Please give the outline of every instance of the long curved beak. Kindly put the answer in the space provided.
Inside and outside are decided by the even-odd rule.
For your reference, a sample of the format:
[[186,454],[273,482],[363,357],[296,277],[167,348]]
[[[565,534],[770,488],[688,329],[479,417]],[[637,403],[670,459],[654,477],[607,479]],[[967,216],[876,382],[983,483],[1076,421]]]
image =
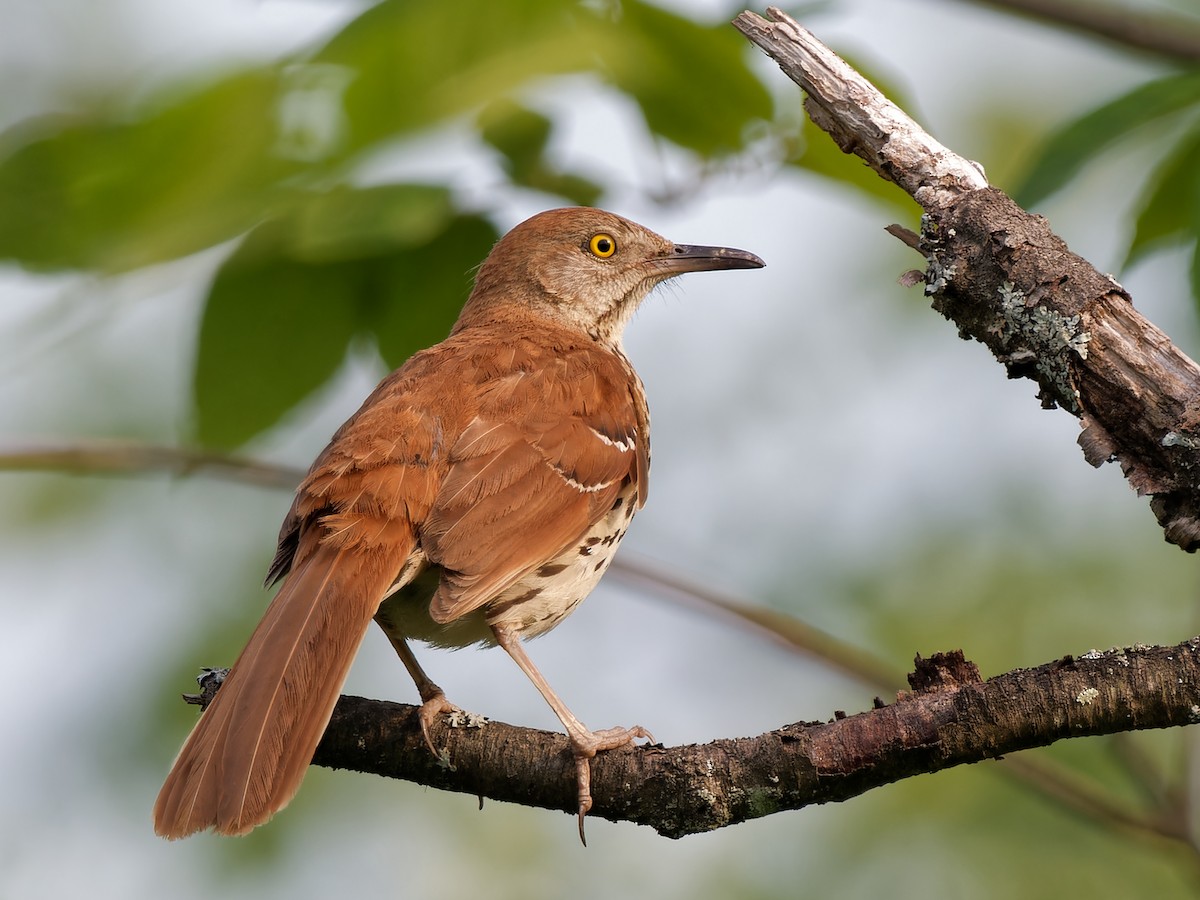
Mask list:
[[765,266],[762,259],[756,255],[747,251],[731,248],[695,245],[675,245],[672,252],[668,255],[651,261],[651,265],[666,276],[690,272],[758,268]]

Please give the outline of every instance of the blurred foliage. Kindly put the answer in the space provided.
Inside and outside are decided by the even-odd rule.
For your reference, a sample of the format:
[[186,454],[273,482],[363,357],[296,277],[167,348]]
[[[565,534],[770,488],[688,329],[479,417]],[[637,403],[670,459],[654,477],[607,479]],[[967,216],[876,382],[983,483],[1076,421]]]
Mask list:
[[281,71],[268,68],[237,73],[187,93],[173,85],[127,108],[115,107],[96,111],[91,118],[50,118],[23,123],[0,139],[0,197],[4,197],[0,225],[0,256],[35,269],[79,268],[115,273],[195,252],[243,232],[276,203],[286,181],[299,173],[298,163],[277,152],[278,132],[272,110],[283,87]]
[[[490,209],[469,205],[447,183],[364,183],[364,165],[399,146],[442,130],[467,129],[492,156],[504,190],[535,191],[547,202],[598,203],[606,196],[603,175],[578,170],[555,152],[558,121],[536,105],[537,90],[561,76],[586,77],[627,99],[658,146],[709,174],[749,156],[813,173],[854,189],[902,216],[916,211],[911,201],[810,123],[790,82],[773,98],[757,73],[755,53],[724,21],[702,22],[640,0],[464,2],[448,4],[385,0],[365,9],[320,46],[271,62],[148,89],[73,112],[22,123],[0,136],[0,258],[39,272],[70,270],[116,275],[228,244],[227,255],[211,281],[199,325],[191,389],[194,435],[205,445],[232,449],[266,432],[330,379],[349,352],[366,347],[392,366],[446,334],[469,288],[471,272],[497,237]],[[891,893],[907,878],[937,896],[1026,896],[1033,880],[1046,887],[1043,896],[1086,890],[1184,897],[1190,869],[1158,844],[1139,843],[1006,780],[979,778],[986,765],[917,779],[818,811],[828,842],[870,852],[871,865],[801,871],[804,854],[771,853],[778,866],[798,868],[786,882],[774,866],[755,872],[728,861],[729,884],[714,883],[711,896],[793,896],[796,884],[835,895]],[[959,535],[922,535],[904,558],[861,572],[819,599],[856,623],[846,630],[893,660],[952,647],[971,634],[968,652],[988,673],[1061,654],[1063,639],[1104,644],[1104,635],[1170,642],[1193,628],[1191,562],[1173,550],[1166,564],[1139,549],[1107,554],[1027,555],[1011,548],[964,546]],[[1127,263],[1169,242],[1195,242],[1200,234],[1200,72],[1182,71],[1153,80],[1071,122],[1045,144],[1020,197],[1031,204],[1064,187],[1096,156],[1136,131],[1166,123],[1177,137],[1146,180]],[[1119,759],[1114,740],[1064,742],[1043,753],[1140,811],[1139,773]],[[237,648],[262,600],[207,578],[188,603],[205,604],[221,591],[246,604],[233,618],[198,616],[203,645]],[[106,488],[63,481],[35,505],[80,521],[81,501],[98,502]],[[1173,780],[1186,761],[1185,733],[1132,736]],[[244,842],[223,842],[221,853],[252,856],[287,839],[288,819]],[[455,829],[487,828],[486,855],[506,837],[471,811]],[[172,697],[154,718],[186,725],[192,713]],[[751,825],[781,846],[791,839],[780,818]],[[577,856],[546,854],[526,866],[576,867]],[[911,101],[867,67],[886,94],[911,111]],[[1030,544],[1046,550],[1051,538],[1030,527]],[[297,802],[326,806],[310,785]],[[1193,265],[1193,289],[1200,298],[1200,250]],[[176,683],[186,683],[192,664],[179,662]]]
[[[1122,557],[1043,532],[1032,520],[1025,525],[1026,541],[976,528],[962,533],[924,534],[920,546],[906,547],[903,555],[885,555],[848,584],[838,609],[864,611],[855,629],[883,654],[899,654],[898,665],[909,666],[913,649],[925,655],[961,647],[987,676],[1021,665],[1037,665],[1066,651],[1082,653],[1092,648],[1106,649],[1119,640],[1168,645],[1197,630],[1195,559],[1169,548],[1152,528],[1126,543]],[[1077,643],[1071,649],[1060,646],[1064,634]],[[918,607],[924,612],[918,619],[910,615]]]
[[465,209],[452,184],[357,184],[360,163],[387,148],[451,124],[471,124],[511,186],[586,206],[601,201],[605,187],[592,177],[565,167],[552,154],[555,120],[522,102],[522,93],[558,75],[586,74],[632,99],[652,137],[714,170],[756,145],[811,172],[846,182],[911,214],[913,204],[804,121],[774,120],[774,100],[749,64],[754,51],[726,22],[702,23],[641,1],[565,4],[543,0],[433,4],[387,0],[368,7],[320,46],[284,59],[231,72],[207,81],[151,87],[135,100],[113,100],[84,112],[23,122],[0,138],[0,256],[34,270],[88,270],[111,275],[185,256],[225,242],[241,241],[212,281],[199,333],[192,389],[194,439],[213,447],[234,448],[268,429],[331,377],[351,347],[374,344],[390,366],[445,335],[469,288],[468,274],[497,238],[484,209]]
[[235,447],[277,423],[278,418],[332,377],[356,337],[373,340],[387,363],[396,367],[415,351],[441,340],[447,334],[469,286],[470,272],[499,235],[485,218],[456,212],[448,188],[395,184],[369,189],[335,188],[254,229],[218,272],[203,312],[193,381],[196,435],[206,446]]
[[1134,230],[1126,252],[1125,265],[1131,265],[1156,249],[1171,244],[1192,245],[1191,288],[1193,298],[1200,303],[1200,172],[1200,70],[1188,69],[1142,84],[1065,125],[1045,141],[1015,195],[1017,201],[1028,208],[1066,186],[1095,157],[1153,123],[1164,122],[1175,129],[1174,143],[1164,142],[1167,151],[1143,183]]
[[[872,864],[852,871],[818,871],[818,883],[807,885],[814,896],[986,897],[995,900],[1071,897],[1150,897],[1183,900],[1196,895],[1195,870],[1172,843],[1139,835],[1075,812],[1004,775],[1004,761],[951,769],[926,778],[910,779],[858,799],[856,810],[827,816],[829,839],[836,844],[871,847]],[[1155,736],[1180,745],[1179,734]],[[928,816],[913,816],[917,807],[931,812]]]
[[[794,592],[803,573],[782,574],[781,604],[838,633],[850,634],[900,671],[911,671],[912,656],[961,648],[987,678],[1023,665],[1038,665],[1063,654],[1132,643],[1173,643],[1197,629],[1196,560],[1167,546],[1151,528],[1129,533],[1115,554],[1108,543],[1076,535],[1049,535],[1032,507],[1024,522],[1003,532],[980,529],[930,530],[865,559],[858,572],[845,574],[811,600]],[[1184,845],[1097,813],[1084,813],[997,761],[952,769],[868,793],[836,812],[821,810],[833,839],[874,848],[873,862],[856,877],[825,871],[829,885],[808,885],[815,895],[824,887],[849,896],[885,896],[906,858],[921,860],[920,870],[904,874],[902,896],[1056,897],[1064,895],[1192,897],[1200,881],[1200,859]],[[1075,786],[1136,821],[1173,823],[1186,816],[1196,762],[1194,733],[1170,728],[1067,741],[1005,757],[1050,768],[1067,786]],[[934,812],[914,817],[916,807]]]
[[542,114],[506,99],[491,102],[482,112],[477,120],[482,139],[502,155],[505,173],[513,184],[550,194],[562,196],[577,205],[594,206],[604,191],[602,186],[590,179],[580,175],[560,171],[546,154],[553,127],[552,121]]

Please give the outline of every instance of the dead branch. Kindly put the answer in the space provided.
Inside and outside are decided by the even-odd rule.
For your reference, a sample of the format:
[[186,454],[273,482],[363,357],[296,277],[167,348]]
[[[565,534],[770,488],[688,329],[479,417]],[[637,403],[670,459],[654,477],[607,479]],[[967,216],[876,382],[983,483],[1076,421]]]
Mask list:
[[1138,495],[1147,495],[1167,540],[1193,552],[1200,544],[1200,368],[1133,307],[1130,296],[1115,280],[1070,251],[1042,217],[1029,214],[987,182],[981,167],[944,147],[805,29],[777,8],[767,10],[774,22],[745,11],[733,23],[809,94],[804,104],[814,122],[829,133],[844,151],[860,156],[876,171],[905,190],[923,207],[921,248],[927,258],[926,290],[935,308],[958,326],[961,336],[983,342],[1013,377],[1035,380],[1044,407],[1060,406],[1081,420],[1080,445],[1092,466],[1116,460]]

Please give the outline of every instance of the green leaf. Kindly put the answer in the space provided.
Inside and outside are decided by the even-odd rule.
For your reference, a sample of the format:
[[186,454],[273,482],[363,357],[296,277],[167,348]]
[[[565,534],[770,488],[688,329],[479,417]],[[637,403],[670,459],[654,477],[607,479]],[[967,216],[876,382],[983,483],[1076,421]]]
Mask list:
[[374,334],[381,354],[390,366],[398,367],[413,353],[445,338],[469,293],[475,269],[484,259],[499,236],[494,226],[481,216],[464,215],[454,218],[441,233],[423,245],[404,248],[374,262],[370,271],[366,322]]
[[355,287],[360,277],[351,264],[307,264],[285,258],[241,260],[236,255],[220,270],[207,299],[201,323],[193,380],[193,396],[196,438],[205,446],[227,449],[236,447],[276,424],[287,411],[328,380],[338,367],[356,330]]
[[348,146],[354,150],[403,132],[428,127],[476,108],[539,77],[589,70],[594,56],[613,40],[594,15],[569,4],[548,3],[537,0],[461,0],[455,3],[424,3],[407,0],[384,0],[353,20],[314,57],[315,64],[341,66],[354,74],[344,94]]
[[1133,129],[1163,116],[1200,103],[1200,71],[1189,71],[1145,84],[1081,117],[1050,137],[1015,196],[1020,205],[1029,206],[1037,203],[1063,186],[1091,159]]
[[363,189],[339,187],[296,203],[288,213],[257,227],[219,271],[206,302],[193,377],[193,396],[197,437],[205,446],[237,447],[271,427],[336,372],[355,336],[372,336],[390,365],[399,365],[411,352],[444,339],[467,295],[473,268],[486,256],[498,234],[482,217],[455,214],[445,187],[399,184]]
[[1123,266],[1129,266],[1157,247],[1172,240],[1196,240],[1200,214],[1200,128],[1196,128],[1183,137],[1153,171],[1143,193],[1134,231]]
[[313,263],[369,258],[388,253],[395,247],[407,247],[427,242],[442,232],[455,214],[452,194],[446,186],[404,183],[360,189],[339,185],[326,192],[312,195],[281,220],[273,230],[272,246],[267,247],[261,237],[254,245],[258,252],[281,253],[297,260]]
[[551,164],[544,155],[554,125],[548,117],[506,99],[492,102],[479,114],[478,123],[483,140],[501,153],[505,170],[513,184],[564,197],[577,205],[594,206],[604,191],[602,187],[584,176],[563,172]]
[[44,133],[20,143],[18,132],[6,134],[6,143],[19,145],[0,161],[0,256],[36,269],[87,268],[115,273],[192,253],[243,233],[286,192],[279,181],[295,170],[296,164],[273,153],[278,137],[273,113],[281,87],[274,72],[256,70],[236,73],[180,98],[177,89],[158,95],[133,112],[113,112],[84,121],[24,124],[21,135],[39,127]]
[[510,171],[522,172],[539,167],[553,128],[550,118],[506,98],[489,103],[480,113],[477,122],[482,139],[503,155]]
[[650,131],[706,156],[735,152],[746,144],[746,126],[755,121],[772,118],[772,99],[760,80],[751,72],[747,60],[748,48],[743,38],[728,23],[706,26],[639,0],[623,0],[615,30],[620,39],[596,51],[613,83],[636,99]]

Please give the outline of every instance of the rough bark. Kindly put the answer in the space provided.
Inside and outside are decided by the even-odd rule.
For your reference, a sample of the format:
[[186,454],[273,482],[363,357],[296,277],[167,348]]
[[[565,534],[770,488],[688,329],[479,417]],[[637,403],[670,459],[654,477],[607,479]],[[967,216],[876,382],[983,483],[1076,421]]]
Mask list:
[[[702,745],[637,747],[601,753],[593,761],[593,816],[645,825],[672,839],[723,827],[778,812],[847,799],[906,777],[985,760],[1067,738],[1182,725],[1200,721],[1200,637],[1172,647],[1144,647],[1087,653],[981,680],[977,669],[957,651],[918,661],[907,690],[893,702],[849,717],[839,712],[827,723],[795,723],[755,737],[716,740]],[[432,787],[572,813],[576,804],[574,768],[565,736],[498,723],[436,728],[433,738],[442,755],[435,760],[423,743],[416,707],[343,696],[314,759],[315,764],[403,779]]]

